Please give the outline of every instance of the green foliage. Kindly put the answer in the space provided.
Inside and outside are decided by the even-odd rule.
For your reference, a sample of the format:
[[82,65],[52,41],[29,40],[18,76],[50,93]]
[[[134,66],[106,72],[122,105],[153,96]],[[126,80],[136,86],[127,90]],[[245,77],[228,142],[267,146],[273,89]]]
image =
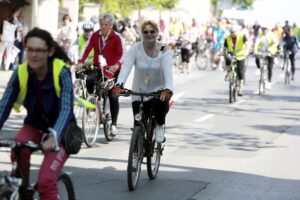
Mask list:
[[100,11],[101,13],[106,12],[110,12],[115,14],[118,16],[124,17],[128,16],[134,11],[138,11],[143,9],[147,7],[153,7],[162,11],[162,10],[174,8],[179,1],[180,0],[112,0],[79,0],[80,6],[80,12],[82,12],[84,3],[93,2],[98,3],[100,6]]
[[[229,3],[230,1],[232,5],[239,5],[247,9],[247,8],[251,8],[252,7],[255,0],[228,0]],[[218,2],[220,1],[216,0],[211,0],[211,3],[214,15],[219,16],[219,15],[221,12],[218,8]]]

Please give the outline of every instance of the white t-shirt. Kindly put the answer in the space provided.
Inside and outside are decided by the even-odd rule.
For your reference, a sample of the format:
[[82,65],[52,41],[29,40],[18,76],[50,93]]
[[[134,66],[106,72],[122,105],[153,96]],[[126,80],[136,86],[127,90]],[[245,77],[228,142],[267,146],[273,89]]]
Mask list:
[[[131,71],[133,66],[135,67],[133,81],[132,86],[132,90],[137,92],[141,90],[145,92],[154,92],[166,88],[173,91],[173,78],[172,53],[170,49],[164,52],[160,51],[159,55],[153,58],[149,57],[146,53],[142,41],[134,44],[125,54],[122,68],[118,77],[117,84],[125,83]],[[132,96],[132,101],[140,100],[138,96]]]

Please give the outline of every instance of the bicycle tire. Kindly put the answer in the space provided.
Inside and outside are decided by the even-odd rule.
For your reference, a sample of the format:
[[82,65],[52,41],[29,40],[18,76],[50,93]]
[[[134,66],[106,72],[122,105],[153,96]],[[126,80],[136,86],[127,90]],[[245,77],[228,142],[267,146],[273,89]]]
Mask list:
[[73,183],[69,175],[65,173],[61,173],[58,178],[57,182],[57,186],[59,191],[59,195],[61,200],[75,200],[75,195]]
[[284,71],[285,75],[284,73],[285,77],[285,85],[289,85],[290,83],[290,70],[289,61],[287,58],[284,63]]
[[0,200],[10,200],[11,198],[12,193],[13,195],[13,189],[11,188],[2,188],[4,189],[0,189]]
[[202,52],[199,53],[195,55],[195,59],[196,65],[199,70],[205,70],[208,66],[208,64],[209,60],[207,54],[206,56],[204,52],[200,53]]
[[95,142],[96,142],[100,127],[100,115],[99,106],[98,102],[97,97],[96,97],[92,95],[88,97],[87,100],[97,105],[95,111],[94,109],[84,108],[83,111],[82,124],[82,128],[84,135],[84,141],[87,146],[88,147],[92,147]]
[[233,96],[234,90],[234,75],[233,77],[232,72],[230,72],[229,88],[229,103],[233,103],[234,101],[234,96],[233,98],[234,94]]
[[105,139],[108,141],[112,141],[114,137],[111,132],[111,125],[112,119],[110,110],[110,106],[109,101],[107,96],[106,95],[103,99],[103,115],[101,112],[101,114],[103,117],[103,126]]
[[[86,99],[86,92],[83,90],[85,90],[81,80],[77,79],[76,78],[74,85],[74,90],[75,96],[78,96],[84,99]],[[78,106],[74,106],[74,114],[76,118],[78,118],[83,109],[81,108],[83,107]]]
[[265,93],[266,89],[266,81],[267,81],[266,77],[266,73],[265,66],[266,68],[265,64],[260,67],[262,67],[260,75],[259,84],[259,95],[261,95]]
[[[141,166],[143,159],[144,154],[143,149],[142,126],[135,126],[132,134],[130,143],[128,159],[127,172],[127,181],[129,190],[132,191],[136,189],[141,171]],[[133,158],[134,158],[137,157],[137,162],[136,166],[133,166]]]
[[148,142],[149,142],[148,144],[150,148],[151,149],[147,149],[150,151],[147,156],[147,169],[148,177],[151,179],[155,179],[159,171],[160,162],[162,153],[161,143],[157,143],[155,140],[155,137],[153,137],[153,129],[151,134],[150,135],[152,136],[151,142],[149,139]]

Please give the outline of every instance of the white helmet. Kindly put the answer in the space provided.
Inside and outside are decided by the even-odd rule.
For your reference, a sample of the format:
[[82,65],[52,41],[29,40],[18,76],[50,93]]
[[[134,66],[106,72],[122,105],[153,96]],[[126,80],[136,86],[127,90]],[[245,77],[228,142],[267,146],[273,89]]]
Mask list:
[[90,21],[85,22],[82,26],[83,30],[93,30],[94,28],[94,23]]

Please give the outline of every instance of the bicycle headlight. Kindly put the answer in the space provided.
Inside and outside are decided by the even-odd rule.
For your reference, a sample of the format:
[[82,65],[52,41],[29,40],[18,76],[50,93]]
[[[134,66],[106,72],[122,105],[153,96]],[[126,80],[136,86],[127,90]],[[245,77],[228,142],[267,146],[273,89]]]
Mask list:
[[137,115],[136,113],[134,117],[136,121],[140,121],[142,118],[141,114],[139,113],[137,113]]

